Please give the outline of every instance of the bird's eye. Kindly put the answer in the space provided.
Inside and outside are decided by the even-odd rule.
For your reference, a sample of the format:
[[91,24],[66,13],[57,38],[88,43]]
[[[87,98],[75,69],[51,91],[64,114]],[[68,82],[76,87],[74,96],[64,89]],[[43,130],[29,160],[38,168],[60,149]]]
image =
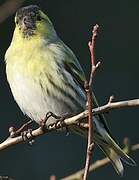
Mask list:
[[17,19],[16,22],[17,26],[19,22]]
[[37,15],[37,21],[41,21],[42,19],[40,15]]

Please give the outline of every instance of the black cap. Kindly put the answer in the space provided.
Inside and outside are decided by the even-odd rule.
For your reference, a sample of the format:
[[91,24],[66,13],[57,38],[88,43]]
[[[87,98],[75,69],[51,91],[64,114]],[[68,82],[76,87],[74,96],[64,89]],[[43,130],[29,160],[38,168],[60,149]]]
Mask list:
[[21,16],[25,16],[29,14],[31,12],[35,13],[35,14],[41,9],[36,5],[31,5],[29,6],[28,6],[18,9],[16,15],[17,17]]

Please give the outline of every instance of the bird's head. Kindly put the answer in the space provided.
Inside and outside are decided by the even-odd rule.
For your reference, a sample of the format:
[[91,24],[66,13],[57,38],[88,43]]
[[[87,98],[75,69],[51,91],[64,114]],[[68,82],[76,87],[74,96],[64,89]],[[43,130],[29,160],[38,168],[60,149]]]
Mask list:
[[16,33],[24,38],[32,39],[31,38],[31,37],[38,36],[42,36],[46,35],[48,39],[50,36],[54,36],[56,34],[53,26],[52,23],[46,14],[42,12],[40,8],[36,5],[31,5],[18,9],[15,16],[15,20],[16,28],[15,26]]

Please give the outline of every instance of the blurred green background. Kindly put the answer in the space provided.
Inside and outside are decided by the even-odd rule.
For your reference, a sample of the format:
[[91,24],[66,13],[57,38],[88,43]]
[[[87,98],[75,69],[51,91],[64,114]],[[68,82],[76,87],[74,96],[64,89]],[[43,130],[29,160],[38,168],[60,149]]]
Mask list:
[[[89,72],[89,57],[88,42],[91,36],[91,29],[94,24],[98,23],[100,26],[99,35],[97,39],[96,50],[96,59],[102,61],[102,65],[97,74],[95,79],[94,90],[101,105],[106,103],[110,95],[115,95],[115,101],[128,99],[139,98],[139,85],[138,81],[139,75],[139,19],[139,0],[121,0],[114,1],[108,0],[104,1],[98,0],[97,1],[91,0],[82,1],[78,0],[72,0],[68,1],[62,0],[49,0],[45,1],[41,0],[35,0],[33,1],[26,1],[21,5],[37,4],[46,12],[52,21],[58,34],[61,38],[74,52],[78,58],[87,75]],[[85,158],[86,142],[80,137],[71,134],[67,136],[63,133],[51,133],[48,135],[37,138],[34,145],[30,146],[27,144],[18,145],[10,148],[0,153],[0,175],[7,175],[12,177],[16,180],[47,180],[51,174],[55,174],[59,178],[69,175],[83,167],[85,162]],[[2,21],[1,18],[2,16],[0,11],[0,39],[0,141],[3,141],[8,135],[8,128],[11,126],[19,127],[26,119],[14,101],[5,76],[4,54],[10,43],[14,28],[14,14]],[[109,125],[113,133],[117,140],[121,145],[124,137],[129,137],[132,143],[139,143],[139,112],[138,108],[130,108],[132,109],[115,110],[106,115],[108,120]],[[116,180],[120,179],[113,169],[111,165],[107,165],[91,174],[89,179],[111,179]],[[138,166],[133,168],[126,165],[125,166],[124,180],[137,180],[139,177],[139,170]],[[96,148],[93,156],[93,160],[100,159],[104,157],[101,151]],[[139,152],[135,152],[131,155],[139,165]],[[1,5],[7,1],[1,0],[0,5]],[[5,12],[10,12],[6,7]]]

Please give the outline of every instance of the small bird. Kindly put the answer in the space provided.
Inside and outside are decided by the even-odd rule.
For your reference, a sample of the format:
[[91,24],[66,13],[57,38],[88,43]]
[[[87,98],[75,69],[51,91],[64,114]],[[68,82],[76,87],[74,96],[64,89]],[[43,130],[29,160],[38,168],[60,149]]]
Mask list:
[[[83,85],[85,80],[85,75],[76,57],[70,48],[64,44],[62,40],[58,36],[51,21],[45,13],[43,13],[39,7],[35,5],[32,5],[18,9],[15,16],[15,29],[11,43],[5,55],[6,69],[7,79],[9,83],[13,96],[23,113],[39,124],[41,119],[45,119],[46,113],[50,111],[59,116],[62,114],[67,113],[74,115],[83,111],[86,107],[86,97]],[[107,125],[103,115],[97,115],[93,117],[94,125],[94,141],[106,155],[110,159],[113,166],[119,175],[123,176],[123,166],[121,160],[122,160],[128,164],[133,166],[137,163],[126,154],[122,150],[113,139]],[[87,131],[76,125],[69,127],[69,129],[81,135],[87,136]],[[51,117],[46,122],[46,126],[56,122],[55,118]],[[94,95],[94,101],[97,107],[97,102]]]

